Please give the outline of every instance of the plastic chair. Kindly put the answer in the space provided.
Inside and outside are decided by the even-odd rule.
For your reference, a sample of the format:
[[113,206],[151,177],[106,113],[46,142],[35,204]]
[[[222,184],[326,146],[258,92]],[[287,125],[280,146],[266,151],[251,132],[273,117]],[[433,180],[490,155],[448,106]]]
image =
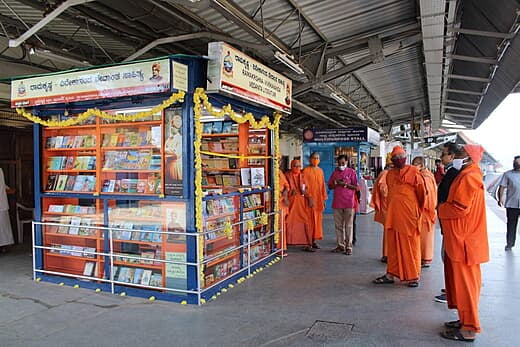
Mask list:
[[[25,206],[17,202],[16,205],[16,215],[17,225],[18,239],[18,243],[23,243],[23,240],[24,224],[28,223],[32,223],[34,219],[34,208],[28,207]],[[21,218],[21,214],[20,211],[29,212],[31,212],[31,216],[30,219],[26,218]]]

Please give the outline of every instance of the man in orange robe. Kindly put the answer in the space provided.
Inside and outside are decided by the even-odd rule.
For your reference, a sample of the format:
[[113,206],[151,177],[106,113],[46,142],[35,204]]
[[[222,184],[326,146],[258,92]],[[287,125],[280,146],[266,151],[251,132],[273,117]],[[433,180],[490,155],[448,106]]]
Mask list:
[[303,171],[305,177],[307,193],[309,197],[309,202],[311,209],[311,218],[313,222],[313,238],[312,247],[318,249],[320,248],[316,241],[323,239],[322,217],[325,206],[325,200],[327,200],[327,195],[323,170],[318,166],[320,162],[320,158],[318,153],[312,153],[310,157],[310,165],[306,167]]
[[453,168],[461,171],[451,185],[447,201],[441,204],[438,209],[439,217],[443,227],[445,253],[444,257],[446,290],[448,305],[449,309],[458,309],[459,320],[445,323],[446,329],[440,333],[442,337],[453,340],[472,341],[481,330],[478,313],[478,308],[481,284],[481,275],[480,264],[489,261],[489,249],[486,222],[486,211],[483,178],[478,164],[482,157],[484,149],[478,145],[466,145],[454,154]]
[[299,160],[295,159],[291,162],[291,170],[285,174],[289,185],[289,212],[286,220],[287,232],[287,244],[292,245],[304,245],[303,251],[315,252],[312,247],[313,237],[313,226],[311,218],[311,209],[309,203],[310,199],[305,190],[306,184],[301,168],[301,164]]
[[433,259],[434,249],[434,229],[437,216],[436,212],[437,196],[437,184],[434,175],[424,166],[424,159],[421,155],[413,159],[412,164],[417,167],[423,176],[426,185],[427,193],[424,210],[420,218],[421,246],[421,261],[422,267],[429,267]]
[[392,161],[394,168],[388,171],[386,178],[388,189],[387,201],[388,205],[384,226],[387,234],[388,251],[387,270],[386,274],[374,280],[374,284],[387,284],[394,283],[394,277],[407,282],[409,287],[418,287],[421,267],[420,236],[419,226],[420,216],[423,210],[426,196],[426,189],[423,177],[417,168],[406,164],[406,154],[403,148],[395,145],[392,152]]
[[281,212],[279,222],[280,234],[277,245],[277,248],[282,250],[283,256],[287,256],[286,249],[287,251],[287,240],[286,223],[287,217],[289,210],[289,204],[288,193],[290,189],[289,183],[285,175],[281,169],[279,169],[279,207]]
[[370,205],[375,210],[374,217],[374,221],[379,223],[383,225],[382,253],[381,261],[385,263],[387,262],[387,238],[384,227],[385,219],[387,208],[387,201],[388,187],[386,183],[386,177],[388,170],[392,168],[391,157],[391,153],[388,153],[386,161],[385,169],[380,173],[376,180],[374,184],[371,198]]

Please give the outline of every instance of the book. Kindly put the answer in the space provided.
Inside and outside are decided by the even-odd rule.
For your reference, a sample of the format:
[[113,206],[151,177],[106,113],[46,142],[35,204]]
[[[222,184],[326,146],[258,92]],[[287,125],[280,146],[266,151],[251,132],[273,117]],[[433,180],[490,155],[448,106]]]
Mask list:
[[80,229],[79,227],[78,233],[79,235],[83,235],[85,236],[94,234],[94,229],[89,228],[81,227],[81,225],[86,226],[91,226],[92,224],[92,219],[90,218],[81,218]]
[[70,221],[71,227],[69,228],[68,233],[72,235],[78,235],[79,233],[79,226],[81,223],[81,217],[73,216],[72,216]]
[[222,127],[222,133],[229,134],[227,133],[232,133],[232,123],[234,122],[228,121],[224,121]]
[[154,126],[152,127],[151,128],[151,135],[150,144],[155,147],[161,147],[162,141],[162,131],[161,126]]
[[69,226],[71,218],[70,216],[61,216],[58,222],[60,224],[64,224],[59,226],[56,232],[62,234],[68,234]]
[[203,124],[203,133],[206,134],[211,134],[212,132],[213,127],[213,123],[211,122],[206,122],[204,123]]
[[222,133],[223,126],[223,122],[221,121],[214,121],[212,127],[212,133],[214,134],[218,134]]
[[48,212],[52,212],[61,213],[64,211],[64,205],[54,205],[50,204],[48,208]]
[[58,178],[55,188],[55,190],[59,191],[63,191],[65,188],[68,176],[66,175],[59,175]]
[[241,168],[241,185],[244,186],[250,186],[251,184],[251,172],[250,168]]
[[75,180],[76,176],[70,175],[67,179],[64,190],[67,191],[72,191],[75,183]]
[[136,284],[140,284],[141,282],[144,271],[144,269],[140,268],[136,268],[135,271],[133,279],[133,283]]
[[86,176],[82,175],[78,175],[77,177],[76,175],[76,179],[72,190],[75,191],[82,191],[83,187],[85,184],[86,180]]
[[83,273],[84,276],[88,276],[89,277],[93,276],[94,272],[94,269],[96,264],[93,262],[85,262],[85,265]]
[[142,276],[141,279],[141,284],[147,286],[149,285],[152,273],[152,270],[143,270]]
[[121,267],[120,271],[119,269],[117,280],[121,282],[128,282],[128,276],[129,268],[125,267]]
[[153,273],[151,276],[149,284],[149,286],[158,287],[162,287],[162,275],[158,273]]
[[[57,181],[57,176],[55,175],[49,175],[46,187],[46,190],[55,190],[55,186]],[[56,212],[58,212],[57,210]]]
[[261,187],[265,186],[265,177],[264,168],[250,168],[251,172],[251,185],[254,186],[261,186]]
[[[141,264],[146,264],[150,265],[153,264],[153,259],[155,258],[155,252],[151,251],[143,251],[145,252],[141,252],[140,258],[146,258],[140,260]],[[144,260],[146,259],[152,259],[152,260]]]

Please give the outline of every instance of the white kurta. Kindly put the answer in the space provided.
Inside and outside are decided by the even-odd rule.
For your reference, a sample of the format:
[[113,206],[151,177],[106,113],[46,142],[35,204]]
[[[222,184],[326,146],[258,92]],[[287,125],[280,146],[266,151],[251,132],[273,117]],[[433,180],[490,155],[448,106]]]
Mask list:
[[9,214],[9,206],[6,191],[6,186],[3,171],[0,167],[0,247],[10,245],[14,243]]

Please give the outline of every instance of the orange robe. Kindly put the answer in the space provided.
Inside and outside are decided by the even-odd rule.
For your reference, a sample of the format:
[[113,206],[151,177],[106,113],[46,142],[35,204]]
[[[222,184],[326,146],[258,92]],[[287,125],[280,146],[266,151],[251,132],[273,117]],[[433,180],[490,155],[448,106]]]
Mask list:
[[478,307],[481,284],[481,277],[480,264],[489,261],[489,249],[486,222],[485,196],[482,175],[478,165],[473,163],[462,170],[452,183],[447,201],[439,205],[438,212],[442,224],[445,250],[445,273],[446,291],[449,309],[458,309],[459,318],[464,329],[480,332],[480,325],[478,313]]
[[424,210],[420,218],[421,246],[421,260],[428,263],[433,260],[434,250],[434,228],[436,219],[437,187],[435,176],[427,169],[423,169],[421,172],[424,178],[426,186],[427,194],[425,201]]
[[325,206],[325,200],[327,200],[327,195],[325,185],[324,173],[321,168],[309,166],[302,171],[305,177],[307,194],[313,201],[314,206],[311,210],[311,215],[313,223],[313,240],[319,240],[323,239],[322,217]]
[[287,231],[287,244],[292,245],[312,245],[313,227],[311,217],[311,210],[308,204],[308,199],[302,190],[302,186],[305,182],[303,173],[294,174],[290,171],[286,173],[286,177],[289,184],[289,209],[286,221]]
[[281,234],[278,241],[277,246],[278,249],[287,250],[287,242],[286,223],[287,217],[289,210],[289,205],[285,204],[283,196],[283,191],[287,190],[289,193],[290,186],[288,181],[285,175],[281,169],[279,169],[279,193],[280,191],[279,200],[279,205],[281,212],[279,221],[280,225]]
[[385,220],[385,228],[388,237],[387,241],[388,245],[387,273],[399,278],[402,281],[419,281],[421,266],[420,233],[419,228],[419,220],[423,208],[426,195],[426,189],[423,178],[419,171],[415,166],[407,165],[401,169],[389,169],[386,179],[388,187],[388,208]]
[[[375,182],[371,197],[370,206],[375,209],[374,217],[374,221],[378,222],[384,226],[386,213],[387,209],[387,203],[388,187],[386,181],[386,176],[389,170],[383,170],[379,175]],[[388,254],[387,245],[387,237],[385,232],[383,230],[382,254],[385,258]]]

